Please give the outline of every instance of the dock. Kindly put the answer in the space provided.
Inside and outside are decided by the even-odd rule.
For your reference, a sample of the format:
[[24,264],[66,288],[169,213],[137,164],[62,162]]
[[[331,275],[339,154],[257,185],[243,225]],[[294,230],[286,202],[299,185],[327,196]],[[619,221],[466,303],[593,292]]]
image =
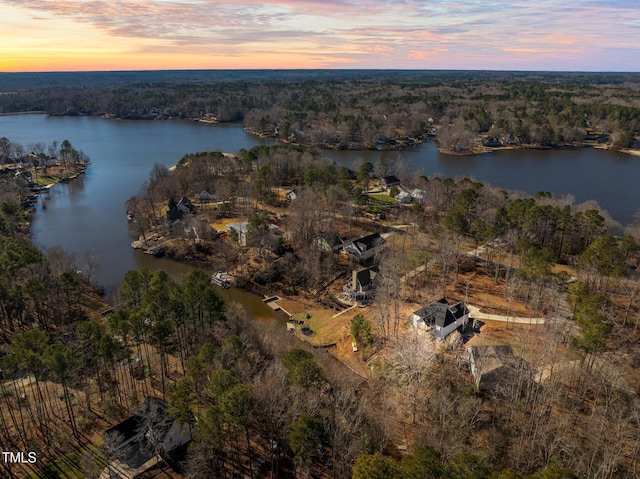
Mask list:
[[301,313],[307,309],[305,305],[290,299],[279,297],[281,296],[265,296],[263,302],[269,306],[273,311],[281,311],[286,314],[288,318],[292,318],[296,313]]
[[278,296],[266,296],[266,294],[262,301],[274,311],[278,311],[281,310],[281,307],[278,302],[282,299]]
[[222,287],[226,289],[230,288],[233,284],[236,278],[230,274],[220,271],[218,271],[211,276],[211,281],[216,285]]

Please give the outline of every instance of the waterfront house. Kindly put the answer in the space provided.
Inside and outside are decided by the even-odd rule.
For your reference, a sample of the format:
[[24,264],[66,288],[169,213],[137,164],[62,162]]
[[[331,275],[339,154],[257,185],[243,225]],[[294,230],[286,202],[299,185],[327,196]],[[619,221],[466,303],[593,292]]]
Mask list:
[[394,186],[399,186],[401,183],[399,179],[394,175],[390,175],[382,178],[377,182],[380,187],[385,189],[389,189],[393,187]]
[[450,305],[445,298],[441,299],[413,312],[411,317],[414,327],[433,330],[436,336],[442,339],[446,338],[450,333],[462,326],[465,326],[468,321],[469,315],[469,311],[464,302]]
[[290,202],[296,200],[298,197],[297,191],[294,189],[295,190],[290,190],[285,193],[285,198]]
[[374,233],[346,243],[343,247],[343,251],[349,256],[361,262],[372,258],[384,247],[385,241],[380,235],[379,233]]
[[209,201],[213,201],[215,200],[215,196],[206,189],[204,189],[198,193],[195,194],[195,199],[198,201],[204,202]]
[[398,203],[404,204],[409,203],[412,201],[412,197],[410,193],[406,191],[401,191],[401,192],[397,194],[394,198]]
[[371,268],[368,268],[359,270],[353,270],[351,278],[347,284],[343,287],[343,291],[347,294],[349,300],[360,302],[366,302],[371,300],[375,292],[375,285],[374,280],[376,273],[371,270]]
[[176,205],[176,209],[180,210],[181,211],[185,214],[191,213],[196,209],[189,199],[183,196],[178,202]]
[[412,200],[416,201],[421,202],[423,201],[425,197],[425,193],[423,190],[419,189],[413,189],[410,194],[412,199]]
[[[227,232],[232,238],[236,239],[240,246],[247,246],[249,243],[249,222],[240,222],[238,223],[232,223],[227,225]],[[275,237],[280,234],[278,226],[273,224],[265,224],[265,230],[271,237]]]
[[166,217],[169,222],[174,222],[183,219],[184,216],[195,211],[195,208],[188,198],[183,197],[173,206],[168,206],[166,210]]
[[236,239],[240,246],[247,246],[247,237],[249,222],[240,222],[238,223],[231,223],[227,225],[227,231],[229,235]]
[[485,147],[490,147],[490,148],[503,146],[501,141],[497,138],[495,137],[491,137],[486,139],[483,143]]

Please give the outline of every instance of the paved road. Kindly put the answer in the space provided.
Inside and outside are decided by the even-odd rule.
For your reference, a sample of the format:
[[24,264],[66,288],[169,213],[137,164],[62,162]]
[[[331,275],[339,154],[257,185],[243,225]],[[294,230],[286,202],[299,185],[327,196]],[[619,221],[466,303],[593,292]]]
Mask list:
[[510,322],[519,324],[523,324],[538,325],[545,324],[545,318],[532,318],[518,317],[485,313],[481,312],[480,308],[467,304],[470,313],[469,315],[470,319],[487,320],[495,321]]

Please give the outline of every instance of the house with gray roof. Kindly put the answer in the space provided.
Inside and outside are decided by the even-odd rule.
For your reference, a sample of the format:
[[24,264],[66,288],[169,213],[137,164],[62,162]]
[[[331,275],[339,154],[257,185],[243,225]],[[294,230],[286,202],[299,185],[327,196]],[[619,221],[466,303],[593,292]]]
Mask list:
[[466,351],[466,356],[469,362],[470,370],[474,378],[476,391],[480,391],[509,397],[518,392],[515,388],[524,388],[533,383],[535,375],[528,362],[522,358],[515,356],[512,347],[508,345],[482,345],[478,346],[467,346]]
[[335,232],[314,239],[314,243],[320,250],[331,252],[335,252],[342,248],[344,244],[344,239]]
[[247,241],[249,222],[240,222],[238,223],[233,223],[227,224],[227,231],[232,237],[237,238],[238,244],[241,246],[247,246]]
[[186,215],[195,212],[195,207],[188,198],[182,197],[174,206],[166,208],[166,217],[169,222],[172,222],[180,220]]
[[168,412],[169,406],[163,399],[148,396],[135,414],[105,431],[104,436],[105,443],[113,459],[101,474],[100,478],[110,478],[135,479],[167,457],[190,442],[195,431],[195,419],[182,422]]
[[375,233],[356,239],[345,244],[343,247],[344,252],[349,256],[361,262],[374,257],[384,246],[385,241],[378,233]]
[[467,324],[469,316],[469,311],[464,302],[460,302],[452,305],[449,304],[445,298],[441,299],[413,312],[411,318],[414,327],[433,330],[436,336],[442,339],[446,338],[450,333],[462,326]]

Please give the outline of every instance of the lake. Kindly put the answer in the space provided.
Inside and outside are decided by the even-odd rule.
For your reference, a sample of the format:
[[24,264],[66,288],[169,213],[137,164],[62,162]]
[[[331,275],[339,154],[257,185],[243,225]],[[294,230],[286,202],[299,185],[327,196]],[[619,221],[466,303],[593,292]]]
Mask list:
[[[89,156],[92,162],[85,175],[66,184],[57,184],[39,205],[32,225],[32,241],[41,248],[59,245],[81,257],[89,251],[102,257],[97,279],[109,289],[119,283],[126,271],[144,266],[167,269],[175,278],[190,271],[190,266],[165,259],[157,259],[133,250],[124,205],[147,178],[154,163],[172,166],[186,153],[208,150],[234,152],[261,144],[274,144],[273,140],[261,139],[246,133],[239,124],[216,125],[185,121],[128,121],[86,117],[48,117],[44,115],[20,115],[16,116],[0,116],[0,136],[25,146],[38,142],[49,143],[66,139]],[[409,150],[388,152],[370,151],[326,151],[325,156],[345,166],[351,166],[356,161],[370,161],[375,165],[383,154],[398,164],[401,170],[429,176],[436,174],[454,177],[468,176],[498,187],[521,190],[530,193],[541,191],[574,195],[577,202],[594,199],[623,225],[629,223],[640,206],[640,189],[636,186],[640,173],[640,158],[607,151],[588,149],[562,150],[520,150],[496,152],[477,156],[449,156],[440,154],[432,141]]]
[[593,199],[617,221],[624,225],[633,223],[634,215],[640,208],[640,190],[637,186],[640,175],[640,157],[617,152],[590,148],[535,150],[506,150],[471,156],[459,156],[445,155],[438,152],[435,142],[428,142],[411,149],[400,151],[378,152],[329,151],[324,154],[338,163],[348,165],[356,158],[376,164],[382,154],[398,164],[403,171],[418,175],[450,177],[468,177],[493,186],[510,190],[518,190],[531,194],[541,191],[574,196],[576,204]]

